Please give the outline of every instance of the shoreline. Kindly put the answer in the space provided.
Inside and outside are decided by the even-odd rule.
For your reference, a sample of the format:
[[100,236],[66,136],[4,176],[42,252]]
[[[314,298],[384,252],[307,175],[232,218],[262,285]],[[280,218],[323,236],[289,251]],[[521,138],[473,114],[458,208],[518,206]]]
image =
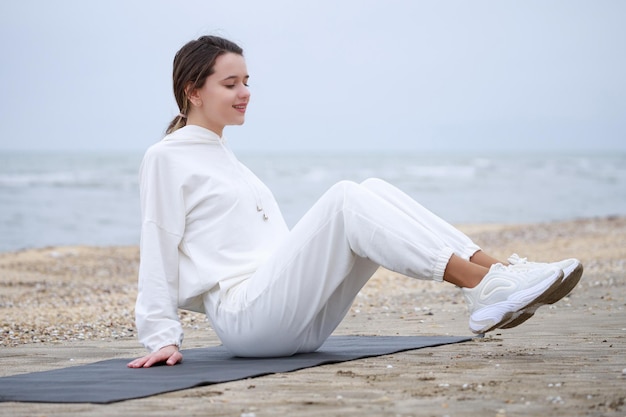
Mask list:
[[[513,251],[532,260],[545,261],[577,256],[585,266],[583,278],[572,294],[554,305],[541,308],[530,321],[514,329],[492,332],[467,344],[431,348],[187,390],[108,405],[2,403],[0,415],[88,415],[92,416],[161,415],[167,410],[184,410],[187,415],[291,415],[296,416],[333,415],[547,415],[623,416],[626,409],[626,362],[626,321],[626,215],[566,221],[515,225],[457,225],[489,253],[504,261]],[[118,357],[130,358],[144,354],[135,337],[133,312],[139,251],[136,246],[112,247],[72,246],[31,249],[0,254],[0,342],[0,376],[51,369]],[[454,286],[410,279],[381,268],[364,288],[335,334],[399,335],[469,335],[467,311],[459,291]],[[181,313],[185,331],[184,349],[220,344],[202,314]]]

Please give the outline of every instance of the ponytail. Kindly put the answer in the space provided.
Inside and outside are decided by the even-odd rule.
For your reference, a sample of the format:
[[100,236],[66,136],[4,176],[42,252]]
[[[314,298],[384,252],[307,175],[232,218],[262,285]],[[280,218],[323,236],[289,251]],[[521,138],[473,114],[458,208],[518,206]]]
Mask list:
[[179,113],[170,123],[166,131],[166,134],[169,134],[187,125],[187,117],[181,113]]

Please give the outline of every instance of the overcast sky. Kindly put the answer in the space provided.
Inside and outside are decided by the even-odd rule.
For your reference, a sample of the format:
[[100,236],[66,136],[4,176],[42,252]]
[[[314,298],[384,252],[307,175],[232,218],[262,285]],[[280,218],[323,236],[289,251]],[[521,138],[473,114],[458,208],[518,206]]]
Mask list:
[[362,1],[320,0],[306,2],[289,0],[186,0],[18,1],[0,0],[0,149],[119,150],[143,150],[161,138],[168,122],[178,112],[171,89],[171,62],[176,51],[187,41],[207,33],[225,36],[243,46],[251,78],[252,99],[244,127],[229,127],[225,132],[235,149],[244,150],[496,150],[626,150],[626,1],[438,1],[396,0]]

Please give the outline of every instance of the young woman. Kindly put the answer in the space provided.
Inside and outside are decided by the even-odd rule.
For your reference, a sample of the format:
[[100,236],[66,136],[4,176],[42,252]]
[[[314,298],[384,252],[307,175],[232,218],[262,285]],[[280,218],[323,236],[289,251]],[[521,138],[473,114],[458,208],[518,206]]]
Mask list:
[[506,265],[486,254],[466,236],[391,185],[379,179],[369,179],[359,184],[346,181],[333,185],[290,231],[270,190],[234,156],[222,134],[226,125],[242,125],[250,97],[247,83],[249,77],[241,48],[224,38],[205,36],[184,45],[174,58],[173,74],[174,92],[181,113],[171,122],[164,139],[147,150],[140,171],[142,214],[141,256],[136,316],[139,340],[151,353],[127,364],[131,368],[146,367],[163,362],[171,366],[181,361],[182,328],[176,311],[180,308],[206,313],[223,344],[236,355],[256,357],[289,355],[316,350],[336,328],[349,309],[355,297],[379,266],[416,278],[449,282],[462,288],[470,313],[470,329],[476,333],[520,325],[542,305],[556,302],[574,288],[582,275],[582,264],[574,258],[551,264],[530,262],[513,256]]

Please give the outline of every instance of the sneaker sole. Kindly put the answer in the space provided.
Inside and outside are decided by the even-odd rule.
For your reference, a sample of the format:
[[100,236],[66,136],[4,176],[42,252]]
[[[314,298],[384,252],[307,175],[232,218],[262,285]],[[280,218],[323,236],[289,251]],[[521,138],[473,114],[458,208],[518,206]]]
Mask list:
[[583,271],[583,267],[580,262],[575,269],[563,279],[559,286],[550,294],[546,294],[546,298],[543,302],[539,302],[534,306],[523,310],[519,316],[513,318],[508,322],[498,328],[507,329],[516,327],[523,323],[532,317],[538,308],[544,305],[554,304],[561,299],[566,296],[576,287],[582,276]]
[[[544,288],[541,287],[546,285],[545,281],[526,291],[533,292],[538,290],[539,293],[523,305],[515,310],[511,310],[509,306],[514,300],[509,300],[498,303],[488,307],[491,312],[495,311],[498,316],[497,310],[501,309],[505,311],[500,318],[486,317],[482,320],[478,317],[485,314],[485,308],[474,313],[470,316],[469,325],[471,331],[477,334],[485,333],[493,330],[513,321],[521,316],[522,312],[530,311],[546,303],[551,294],[555,292],[562,282],[564,275],[562,271],[555,275],[550,283]],[[489,323],[486,326],[485,322]]]

